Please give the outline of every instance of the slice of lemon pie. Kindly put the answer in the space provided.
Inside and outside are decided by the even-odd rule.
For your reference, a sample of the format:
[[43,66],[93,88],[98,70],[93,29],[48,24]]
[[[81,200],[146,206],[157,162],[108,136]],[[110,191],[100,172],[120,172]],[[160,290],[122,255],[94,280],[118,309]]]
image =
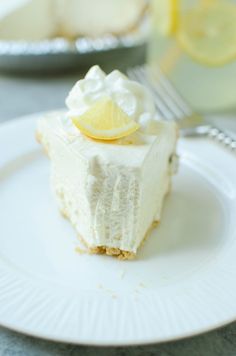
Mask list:
[[130,80],[125,76],[116,70],[107,75],[96,65],[89,70],[84,79],[78,81],[72,89],[67,98],[66,103],[69,109],[67,113],[61,112],[50,113],[41,118],[38,124],[37,137],[47,151],[51,161],[51,183],[60,209],[71,222],[87,247],[88,251],[94,253],[104,253],[122,258],[129,258],[134,257],[139,246],[150,229],[160,218],[164,197],[169,190],[171,176],[173,172],[173,158],[175,154],[177,135],[176,124],[157,120],[153,102],[146,90],[139,84]]

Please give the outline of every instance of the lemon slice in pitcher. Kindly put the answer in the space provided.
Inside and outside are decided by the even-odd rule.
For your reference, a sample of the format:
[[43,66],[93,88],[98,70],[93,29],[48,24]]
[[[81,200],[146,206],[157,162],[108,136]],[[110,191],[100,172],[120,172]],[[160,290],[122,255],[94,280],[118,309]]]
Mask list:
[[114,140],[123,137],[127,136],[136,131],[140,126],[138,123],[131,118],[114,102],[109,98],[104,98],[94,104],[90,109],[80,116],[72,119],[74,124],[81,132],[89,137],[102,140]]
[[170,35],[172,34],[176,31],[178,19],[178,6],[179,0],[154,0],[151,2],[152,10],[151,8],[152,14],[152,20],[154,28],[156,28],[161,34],[166,35]]
[[228,62],[236,58],[236,5],[223,0],[216,0],[214,1],[207,1],[205,6],[196,7],[187,11],[181,19],[177,35],[177,39],[180,45],[193,59],[206,65],[213,66],[223,65]]

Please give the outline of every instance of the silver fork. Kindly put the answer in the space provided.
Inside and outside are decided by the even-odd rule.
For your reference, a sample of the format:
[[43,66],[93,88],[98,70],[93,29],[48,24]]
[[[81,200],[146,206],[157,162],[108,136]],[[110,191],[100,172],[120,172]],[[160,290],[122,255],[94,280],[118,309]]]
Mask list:
[[193,111],[177,91],[172,84],[161,70],[160,68],[155,68],[154,72],[146,65],[133,67],[127,70],[127,73],[130,78],[139,82],[147,87],[152,92],[156,108],[160,116],[167,121],[174,120],[176,121],[180,129],[181,135],[188,137],[208,137],[222,144],[231,150],[236,151],[236,140],[227,133],[218,128],[207,123],[203,116]]

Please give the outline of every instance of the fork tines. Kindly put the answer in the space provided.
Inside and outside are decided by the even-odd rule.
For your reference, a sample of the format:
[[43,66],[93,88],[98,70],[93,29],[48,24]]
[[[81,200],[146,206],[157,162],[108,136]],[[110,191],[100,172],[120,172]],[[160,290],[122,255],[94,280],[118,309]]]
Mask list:
[[139,82],[148,88],[152,92],[157,111],[162,118],[168,120],[176,120],[191,116],[192,114],[192,110],[177,91],[174,86],[166,76],[160,68],[156,67],[153,69],[147,65],[143,65],[127,69],[127,73],[130,78]]

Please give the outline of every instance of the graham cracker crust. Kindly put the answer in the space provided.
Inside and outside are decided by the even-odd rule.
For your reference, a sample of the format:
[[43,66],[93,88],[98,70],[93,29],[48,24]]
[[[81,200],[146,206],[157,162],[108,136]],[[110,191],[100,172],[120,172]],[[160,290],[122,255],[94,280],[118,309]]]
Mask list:
[[49,151],[47,145],[43,143],[42,136],[39,130],[36,130],[35,134],[35,138],[38,143],[42,145],[44,153],[48,156],[49,156]]
[[[82,244],[85,246],[86,250],[80,248],[80,247],[75,249],[78,253],[99,254],[103,254],[114,257],[118,258],[120,260],[131,260],[135,258],[137,254],[134,252],[129,251],[120,249],[121,248],[116,248],[105,246],[95,246],[93,247],[89,246],[81,235],[77,235]],[[147,239],[151,232],[159,223],[159,221],[154,221],[149,228],[146,233],[142,241],[141,242],[139,247],[142,246]],[[66,217],[66,213],[62,212],[63,216]]]
[[88,253],[93,254],[107,254],[105,255],[116,257],[121,260],[130,260],[135,258],[136,254],[133,252],[122,250],[118,248],[115,248],[103,246],[96,246],[98,247],[93,247],[88,249]]
[[[83,244],[84,248],[76,247],[75,250],[80,254],[85,254],[83,253],[92,254],[98,254],[102,255],[102,254],[118,258],[120,260],[131,260],[135,258],[136,257],[136,253],[130,251],[124,250],[117,248],[105,246],[96,246],[92,247],[88,245],[84,238],[79,234],[77,234],[78,237],[82,244]],[[159,221],[154,221],[148,229],[142,241],[141,242],[139,247],[142,246],[150,234],[153,229],[159,224]],[[69,220],[68,216],[64,210],[60,209],[60,212],[63,217]]]
[[42,139],[41,141],[42,136],[38,130],[36,130],[35,133],[35,138],[37,142],[41,144],[42,142],[41,143]]
[[[115,248],[104,246],[92,246],[94,247],[89,246],[83,237],[79,234],[77,234],[78,237],[81,243],[83,244],[84,248],[85,249],[78,247],[75,248],[76,252],[80,253],[81,254],[87,253],[88,254],[107,254],[105,255],[116,257],[121,260],[127,260],[134,259],[136,255],[135,253],[117,248]],[[59,210],[63,218],[70,220],[68,216],[64,210],[62,209]],[[150,227],[147,234],[149,234]],[[152,224],[155,226],[157,225]]]

